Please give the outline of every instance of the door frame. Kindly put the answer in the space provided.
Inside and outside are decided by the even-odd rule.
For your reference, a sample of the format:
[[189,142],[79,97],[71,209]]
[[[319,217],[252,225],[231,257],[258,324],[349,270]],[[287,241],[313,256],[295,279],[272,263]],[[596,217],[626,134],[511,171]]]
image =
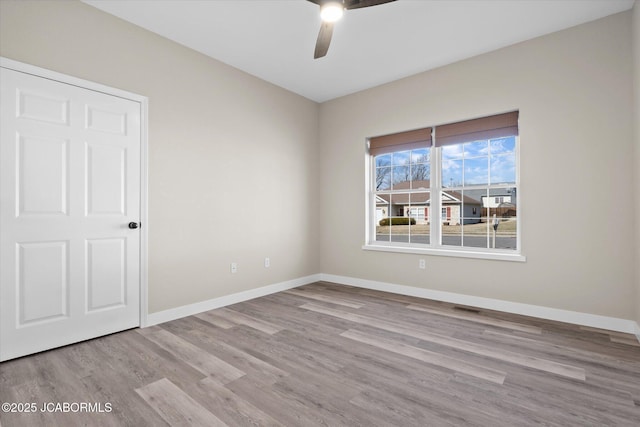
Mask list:
[[126,99],[139,103],[141,108],[140,159],[140,221],[142,225],[140,229],[140,288],[139,327],[146,327],[148,323],[148,239],[149,232],[148,211],[148,98],[144,96],[61,73],[13,60],[0,56],[0,67],[13,70],[91,90]]

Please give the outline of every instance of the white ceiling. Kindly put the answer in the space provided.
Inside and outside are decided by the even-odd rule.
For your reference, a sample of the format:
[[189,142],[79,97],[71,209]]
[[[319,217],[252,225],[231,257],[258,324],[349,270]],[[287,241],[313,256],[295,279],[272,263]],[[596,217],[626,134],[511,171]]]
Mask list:
[[265,80],[318,102],[322,102],[539,36],[630,9],[635,0],[403,0],[368,8],[346,11],[344,18],[335,25],[332,42],[326,57],[314,60],[313,52],[320,23],[318,6],[305,0],[82,0],[86,3]]

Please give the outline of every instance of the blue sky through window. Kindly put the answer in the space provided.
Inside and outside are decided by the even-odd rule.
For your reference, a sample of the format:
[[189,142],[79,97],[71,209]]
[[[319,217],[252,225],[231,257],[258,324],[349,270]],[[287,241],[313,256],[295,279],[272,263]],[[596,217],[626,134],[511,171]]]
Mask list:
[[442,186],[447,187],[474,185],[501,184],[515,183],[515,136],[490,140],[477,141],[461,144],[450,145],[442,147]]
[[[467,143],[450,145],[442,147],[442,187],[453,187],[477,185],[515,184],[516,177],[515,136],[488,140],[475,141]],[[424,148],[415,150],[396,152],[375,156],[376,174],[376,190],[391,190],[394,185],[406,182],[412,179],[429,179],[428,175],[430,159],[430,148]],[[420,177],[414,173],[419,170]]]

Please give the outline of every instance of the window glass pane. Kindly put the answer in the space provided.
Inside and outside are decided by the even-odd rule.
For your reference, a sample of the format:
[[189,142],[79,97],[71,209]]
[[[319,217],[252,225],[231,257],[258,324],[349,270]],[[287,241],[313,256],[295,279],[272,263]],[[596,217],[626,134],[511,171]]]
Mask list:
[[428,206],[430,195],[428,192],[417,192],[411,194],[411,208],[410,212],[412,217],[418,219],[418,223],[423,222],[428,214],[424,208]]
[[409,227],[409,242],[420,244],[430,244],[429,215],[429,207],[427,204],[430,198],[429,193],[418,192],[411,194],[411,204],[408,208],[408,215],[411,220]]
[[479,223],[480,219],[473,218],[466,218],[463,233],[464,233],[463,242],[463,247],[484,248],[488,248],[488,224],[484,221]]
[[487,216],[486,220],[489,224],[490,241],[489,248],[506,249],[517,249],[517,220],[516,222],[517,207],[515,200],[516,192],[514,188],[506,189],[493,189],[489,190]]
[[410,223],[409,213],[410,207],[410,193],[393,194],[393,201],[391,209],[392,217],[390,221],[390,234],[392,242],[402,242],[406,243],[409,241]]
[[486,190],[464,190],[458,193],[460,194],[459,198],[462,203],[461,214],[463,226],[464,225],[479,223],[482,215],[482,195],[486,194]]
[[421,163],[429,163],[430,159],[430,149],[428,148],[424,148],[422,149],[412,150],[411,155],[411,162],[412,164]]
[[497,154],[501,153],[514,152],[515,150],[515,137],[513,136],[511,137],[495,139],[490,141],[490,150],[492,154]]
[[494,214],[500,217],[508,217],[515,216],[516,212],[516,193],[515,188],[495,188],[489,190],[487,199],[486,197],[482,204],[491,210],[489,217]]
[[464,156],[466,158],[483,156],[487,156],[488,152],[488,141],[484,140],[482,141],[477,141],[463,144]]
[[488,162],[486,156],[481,158],[465,159],[464,164],[464,185],[479,185],[488,184]]
[[376,191],[387,190],[391,188],[391,167],[382,167],[380,168],[376,168]]
[[393,189],[410,189],[410,177],[411,179],[410,170],[410,166],[395,166],[392,171]]
[[503,203],[502,209],[499,213],[502,218],[511,218],[515,219],[517,215],[517,191],[515,187],[507,188],[506,191],[507,196],[505,196]]
[[410,242],[415,227],[422,218],[420,218],[420,214],[424,215],[424,212],[420,212],[413,204],[414,194],[409,194],[409,204],[404,207],[405,218],[404,218],[407,222],[405,228],[407,236],[407,242]]
[[463,235],[463,241],[462,245],[465,247],[480,248],[488,248],[488,243],[487,238],[488,232],[487,223],[482,219],[483,211],[483,201],[488,195],[487,189],[478,189],[466,190],[463,191],[463,217],[462,221]]
[[441,194],[441,201],[442,205],[441,210],[441,219],[440,223],[442,238],[442,245],[448,245],[458,246],[461,244],[461,240],[460,213],[460,204],[459,199],[460,195],[452,191],[443,191]]
[[[496,230],[496,237],[495,248],[500,249],[517,249],[517,221],[514,216],[514,218],[508,218],[510,219],[502,218],[499,221],[498,227]],[[491,230],[493,232],[493,226]]]
[[462,246],[462,227],[460,224],[445,222],[444,220],[442,223],[442,244],[448,246]]
[[430,184],[430,164],[426,163],[422,163],[418,164],[411,165],[411,178],[413,182],[412,188],[429,188]]
[[445,159],[459,159],[463,157],[463,151],[462,144],[455,144],[453,145],[447,145],[442,147],[442,158]]
[[390,166],[391,162],[391,154],[384,154],[375,157],[375,163],[376,167],[389,166]]
[[515,183],[516,174],[515,167],[515,152],[504,154],[497,154],[499,155],[492,154],[490,159],[491,165],[490,169],[491,177],[491,184],[511,183]]
[[442,160],[442,187],[451,187],[458,186],[462,185],[463,160]]
[[390,208],[392,200],[392,196],[387,194],[380,194],[375,197],[376,203],[375,226],[376,231],[375,240],[378,241],[390,241],[390,228],[388,224],[390,213]]
[[401,165],[408,165],[410,162],[410,151],[404,151],[402,152],[396,152],[392,153],[392,165],[396,166]]
[[462,190],[444,190],[442,194],[442,202],[443,206],[442,211],[443,220],[442,225],[442,245],[452,246],[480,248],[488,248],[487,237],[488,233],[486,219],[482,217],[484,212],[483,203],[488,198],[488,193],[487,189],[474,189],[470,190],[464,189]]

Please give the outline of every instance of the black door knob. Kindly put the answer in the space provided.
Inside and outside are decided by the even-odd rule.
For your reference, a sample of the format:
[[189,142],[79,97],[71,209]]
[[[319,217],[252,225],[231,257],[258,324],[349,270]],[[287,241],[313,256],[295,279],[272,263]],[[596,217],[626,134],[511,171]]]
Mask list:
[[128,225],[129,228],[132,229],[137,229],[139,226],[140,225],[136,222],[130,222]]

